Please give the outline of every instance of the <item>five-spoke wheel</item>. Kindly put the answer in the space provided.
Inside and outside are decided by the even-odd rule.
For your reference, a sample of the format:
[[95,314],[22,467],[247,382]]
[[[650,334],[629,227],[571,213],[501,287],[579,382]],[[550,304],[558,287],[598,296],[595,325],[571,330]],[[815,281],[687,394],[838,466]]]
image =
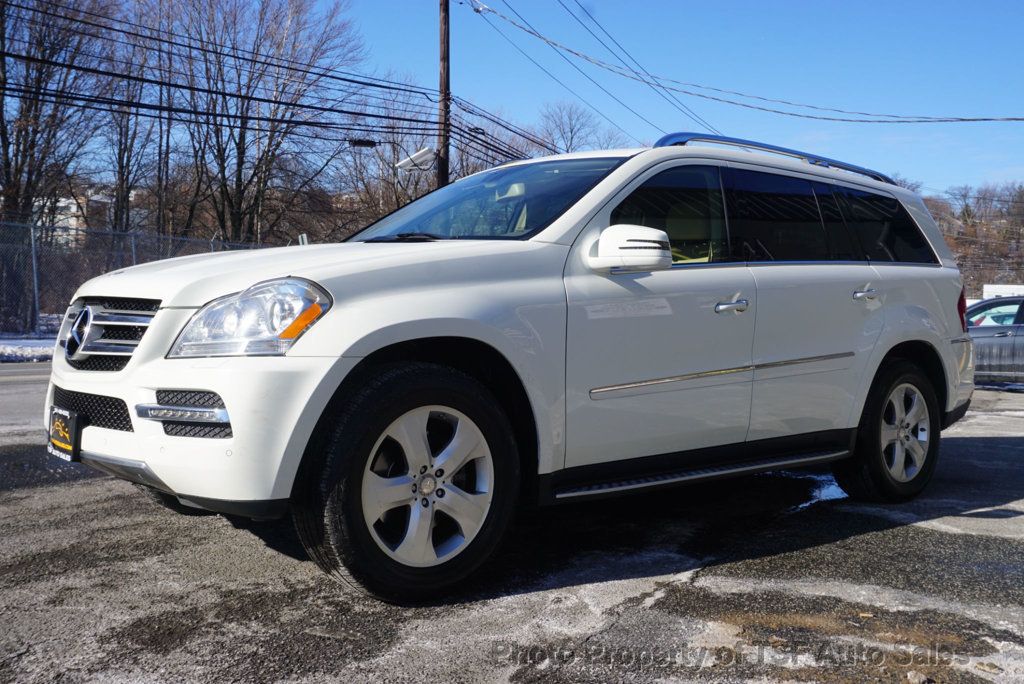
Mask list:
[[493,464],[490,451],[479,427],[463,413],[447,406],[425,406],[408,411],[391,423],[377,441],[364,471],[361,492],[364,519],[373,538],[386,554],[407,566],[424,567],[441,563],[463,550],[476,536],[490,509],[492,492]]
[[940,415],[937,397],[931,382],[918,365],[907,359],[897,359],[887,362],[879,369],[868,395],[857,432],[855,450],[851,458],[836,463],[833,468],[837,483],[853,498],[872,501],[904,501],[919,494],[930,480],[937,461],[940,424],[936,422]]
[[911,384],[903,383],[894,388],[887,399],[882,414],[882,423],[880,431],[881,445],[887,469],[894,479],[899,482],[910,482],[921,470],[928,453],[928,442],[931,431],[929,410],[926,402],[919,389]]
[[512,428],[500,402],[480,381],[456,369],[435,364],[409,362],[373,368],[371,376],[352,392],[343,394],[325,414],[305,455],[293,507],[296,527],[308,553],[327,573],[385,599],[403,602],[439,599],[471,575],[494,552],[512,517],[519,491],[519,458]]

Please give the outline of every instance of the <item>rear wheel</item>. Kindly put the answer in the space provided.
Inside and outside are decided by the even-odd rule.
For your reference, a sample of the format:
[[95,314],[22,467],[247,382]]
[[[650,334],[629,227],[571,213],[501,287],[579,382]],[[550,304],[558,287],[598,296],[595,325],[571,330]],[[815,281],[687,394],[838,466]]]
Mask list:
[[493,552],[509,522],[518,494],[518,459],[511,428],[496,399],[480,382],[452,368],[416,363],[386,367],[321,420],[322,435],[315,440],[305,458],[293,511],[299,535],[312,558],[329,574],[390,601],[433,600],[460,586]]
[[939,409],[935,391],[929,380],[917,366],[904,360],[896,360],[881,368],[869,394],[858,430],[855,453],[852,458],[839,462],[833,468],[838,485],[853,498],[872,501],[905,501],[919,494],[930,481],[937,463],[940,436]]

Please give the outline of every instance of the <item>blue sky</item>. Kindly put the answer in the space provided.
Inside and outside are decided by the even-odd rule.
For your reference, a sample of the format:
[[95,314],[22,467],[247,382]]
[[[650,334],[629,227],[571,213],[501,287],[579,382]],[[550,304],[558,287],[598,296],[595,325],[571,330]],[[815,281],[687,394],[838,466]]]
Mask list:
[[[1024,1],[890,0],[886,2],[802,1],[580,0],[652,74],[705,85],[836,108],[883,113],[938,116],[1024,116]],[[807,150],[922,181],[927,188],[942,190],[951,185],[1024,180],[1024,123],[858,124],[795,119],[680,95],[681,100],[724,133]],[[544,102],[575,99],[517,52],[465,4],[451,0],[452,92],[522,124],[532,123]],[[437,87],[437,0],[351,0],[350,14],[365,42],[369,57],[361,69],[405,75],[419,83]],[[616,103],[538,41],[490,15],[492,20],[527,52],[622,127],[641,140],[652,142],[661,134]],[[508,0],[540,32],[605,61],[616,61],[555,0]],[[596,80],[666,131],[696,130],[695,124],[644,86],[582,64]],[[500,0],[487,3],[508,16],[512,14]]]

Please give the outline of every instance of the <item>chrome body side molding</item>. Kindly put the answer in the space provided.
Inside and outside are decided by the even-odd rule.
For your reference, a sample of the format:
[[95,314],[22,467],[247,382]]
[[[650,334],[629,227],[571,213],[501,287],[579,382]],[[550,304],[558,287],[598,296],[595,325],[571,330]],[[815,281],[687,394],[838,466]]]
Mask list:
[[687,374],[607,386],[591,389],[589,393],[592,400],[611,398],[618,392],[663,386],[667,384],[682,382],[703,378],[720,376],[750,371],[769,369],[847,358],[855,356],[854,352],[850,351],[824,355],[787,360],[768,362],[746,366],[705,371]]

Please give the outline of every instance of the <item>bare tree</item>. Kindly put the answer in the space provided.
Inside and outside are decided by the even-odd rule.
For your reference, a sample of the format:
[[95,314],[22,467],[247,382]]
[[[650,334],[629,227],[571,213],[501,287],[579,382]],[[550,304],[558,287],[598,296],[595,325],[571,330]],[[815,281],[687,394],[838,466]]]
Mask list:
[[[190,105],[195,111],[216,113],[190,125],[194,149],[208,153],[193,162],[208,173],[212,192],[210,201],[222,237],[236,241],[259,241],[263,209],[277,172],[283,168],[298,169],[302,165],[282,163],[287,156],[322,152],[314,125],[320,115],[307,106],[329,104],[325,71],[354,64],[361,56],[361,46],[350,23],[340,17],[341,6],[336,4],[324,13],[316,12],[313,0],[190,0],[183,12],[187,32],[200,44],[219,45],[219,49],[194,51],[187,67],[191,81],[201,86],[189,91]],[[328,156],[337,155],[337,141],[325,140]],[[325,164],[306,166],[314,175],[323,171]]]
[[[84,93],[91,96],[102,95],[106,84],[85,69],[103,67],[95,35],[79,30],[74,21],[82,11],[101,11],[107,9],[97,0],[69,0],[70,7],[42,21],[31,11],[37,4],[30,0],[27,8],[0,1],[0,172],[0,241],[24,245],[29,239],[28,232],[11,224],[31,223],[37,218],[44,203],[52,199],[73,173],[96,129],[97,111],[77,105],[76,97]],[[25,299],[27,266],[23,257],[11,256],[0,263],[0,302],[9,326],[33,328],[35,312]],[[44,9],[51,6],[40,2],[39,8]]]
[[547,104],[542,107],[537,131],[541,138],[567,153],[589,148],[599,132],[600,126],[595,115],[580,105],[569,102],[557,102]]
[[897,172],[890,176],[897,186],[902,187],[916,193],[920,191],[923,185],[920,181],[911,180]]
[[110,61],[125,78],[112,78],[110,88],[112,99],[119,103],[112,105],[102,120],[102,132],[106,143],[108,163],[113,173],[111,208],[109,221],[111,229],[118,233],[132,230],[131,212],[133,195],[151,165],[149,154],[155,135],[155,123],[152,118],[142,115],[139,106],[145,98],[147,88],[144,79],[149,70],[150,51],[135,38],[129,36],[127,40],[109,44]]

